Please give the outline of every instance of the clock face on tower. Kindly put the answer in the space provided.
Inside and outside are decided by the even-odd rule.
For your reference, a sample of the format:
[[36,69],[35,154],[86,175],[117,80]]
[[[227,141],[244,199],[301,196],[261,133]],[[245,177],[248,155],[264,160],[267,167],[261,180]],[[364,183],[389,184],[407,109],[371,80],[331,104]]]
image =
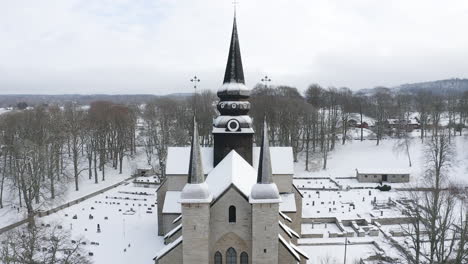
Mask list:
[[239,121],[235,119],[232,119],[227,122],[226,127],[228,131],[235,132],[240,130],[240,125]]

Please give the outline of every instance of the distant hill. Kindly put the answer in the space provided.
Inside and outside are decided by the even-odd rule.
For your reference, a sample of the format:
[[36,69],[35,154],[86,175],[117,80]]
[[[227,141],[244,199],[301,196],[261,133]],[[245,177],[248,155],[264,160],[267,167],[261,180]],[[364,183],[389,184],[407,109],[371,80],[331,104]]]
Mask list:
[[85,95],[77,94],[48,95],[20,94],[7,94],[5,95],[0,95],[0,107],[16,106],[17,103],[21,102],[25,102],[31,106],[42,104],[55,104],[62,105],[68,102],[73,102],[82,105],[88,105],[92,102],[101,100],[115,102],[113,103],[134,104],[138,104],[145,103],[149,101],[158,97],[159,96],[147,94],[131,95],[118,95],[96,94]]
[[452,92],[458,93],[468,91],[468,79],[452,78],[454,79],[441,80],[429,82],[425,82],[410,84],[404,84],[394,88],[399,90],[413,93],[421,91],[421,90],[430,91],[435,94],[441,94],[454,93]]
[[361,89],[356,93],[367,95],[369,96],[375,94],[380,91],[388,89],[392,92],[398,92],[416,93],[420,91],[426,91],[441,95],[441,94],[458,93],[462,93],[468,91],[468,79],[453,78],[451,79],[441,80],[424,82],[408,84],[404,84],[394,87],[389,88],[381,87],[377,87],[369,89]]

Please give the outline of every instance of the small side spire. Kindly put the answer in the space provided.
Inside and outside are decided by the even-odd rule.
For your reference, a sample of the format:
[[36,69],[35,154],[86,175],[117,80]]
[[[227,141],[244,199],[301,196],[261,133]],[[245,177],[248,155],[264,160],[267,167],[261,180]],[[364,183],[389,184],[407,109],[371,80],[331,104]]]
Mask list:
[[268,128],[266,118],[264,120],[264,124],[262,136],[262,140],[259,161],[258,170],[257,183],[262,184],[268,184],[272,183],[272,173],[270,153],[268,135]]
[[193,124],[193,133],[192,137],[189,168],[188,177],[188,183],[195,184],[203,183],[205,180],[202,164],[201,155],[198,132],[197,123],[194,115]]
[[277,203],[281,202],[281,198],[276,184],[272,181],[272,174],[270,153],[268,137],[268,129],[267,124],[265,119],[262,139],[262,143],[260,153],[258,169],[257,182],[252,188],[251,193],[249,200],[250,203]]
[[205,181],[205,179],[202,165],[200,144],[199,143],[199,138],[198,134],[197,123],[194,116],[193,125],[193,132],[191,146],[189,166],[188,177],[188,181],[182,190],[181,194],[181,198],[179,202],[184,203],[210,203],[212,200],[212,196],[208,186]]

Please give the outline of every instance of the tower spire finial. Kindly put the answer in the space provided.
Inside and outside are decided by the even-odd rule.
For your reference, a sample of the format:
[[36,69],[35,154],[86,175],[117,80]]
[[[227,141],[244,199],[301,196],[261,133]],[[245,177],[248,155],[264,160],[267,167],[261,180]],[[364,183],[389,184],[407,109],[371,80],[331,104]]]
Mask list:
[[235,0],[232,2],[234,9],[234,19],[236,16],[236,12],[237,4],[239,4],[239,2]]
[[223,83],[240,83],[245,84],[244,75],[241,56],[240,47],[237,29],[236,17],[236,13],[234,12],[233,26],[230,46],[228,58],[225,73],[224,79]]
[[193,132],[191,146],[188,177],[188,183],[195,184],[199,184],[205,181],[204,175],[201,158],[201,153],[199,141],[198,131],[196,119],[194,115],[193,120]]

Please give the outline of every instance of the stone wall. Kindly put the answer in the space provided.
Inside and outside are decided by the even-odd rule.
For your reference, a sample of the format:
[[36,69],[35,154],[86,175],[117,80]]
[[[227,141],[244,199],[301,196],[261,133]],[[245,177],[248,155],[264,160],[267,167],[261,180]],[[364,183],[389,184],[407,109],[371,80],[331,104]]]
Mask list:
[[157,191],[157,203],[158,231],[158,235],[161,236],[165,235],[165,231],[163,220],[162,222],[163,216],[162,212],[165,200],[165,195],[167,191],[167,177],[162,183],[158,190]]
[[184,187],[188,180],[188,175],[167,175],[166,179],[167,183],[167,191],[182,191],[183,187]]
[[282,174],[277,174],[273,175],[273,180],[274,182],[277,186],[280,193],[289,193],[293,192],[293,188],[292,186],[293,182],[292,179],[292,175]]
[[161,258],[160,259],[155,261],[155,264],[183,264],[183,242],[168,252]]
[[[297,263],[297,261],[296,259],[285,246],[281,243],[279,243],[278,254],[278,262],[276,263],[283,264],[293,264]],[[278,238],[277,241],[279,241]]]
[[157,222],[163,222],[163,230],[162,230],[164,235],[171,231],[174,228],[180,224],[179,222],[177,223],[173,223],[173,222],[176,218],[180,216],[180,214],[162,214],[162,218],[159,219],[161,220]]
[[210,227],[210,203],[182,203],[182,230],[184,247],[183,248],[183,263],[209,263],[210,256],[209,251]]
[[[234,234],[246,243],[249,248],[251,247],[251,234],[252,230],[251,225],[252,223],[251,206],[244,196],[243,196],[234,188],[229,188],[211,207],[210,231],[211,230],[210,246],[213,250],[211,255],[214,255],[216,244],[225,234],[232,233]],[[229,223],[228,212],[230,206],[236,206],[236,223]],[[224,249],[222,247],[219,251],[223,253]],[[249,255],[251,255],[249,249]]]
[[279,242],[278,237],[279,231],[279,227],[278,223],[279,219],[279,203],[261,203],[259,204],[252,204],[252,262],[258,264],[269,264],[284,263],[282,262],[278,262],[278,246]]

